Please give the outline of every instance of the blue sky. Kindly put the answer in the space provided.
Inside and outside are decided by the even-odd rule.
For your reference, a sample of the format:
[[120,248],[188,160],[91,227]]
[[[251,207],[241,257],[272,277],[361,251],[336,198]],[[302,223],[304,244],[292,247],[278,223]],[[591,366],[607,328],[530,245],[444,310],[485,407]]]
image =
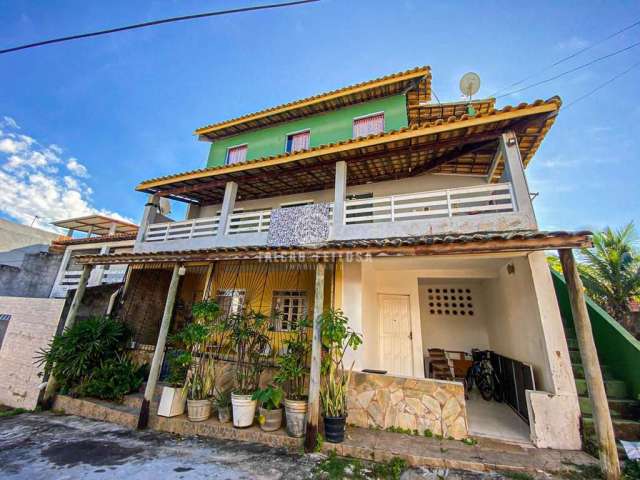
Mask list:
[[[486,96],[640,19],[640,2],[481,2],[431,2],[416,0],[325,0],[313,5],[192,21],[0,55],[0,216],[29,224],[37,214],[45,220],[102,211],[138,221],[146,198],[133,190],[138,181],[204,166],[209,146],[191,135],[196,127],[393,72],[427,64],[433,68],[433,88],[442,101],[459,101],[458,80],[465,71],[479,72],[483,82],[479,97]],[[541,229],[597,229],[639,219],[638,165],[640,106],[637,97],[640,67],[561,114],[527,171],[532,192],[540,192],[534,203]],[[47,38],[172,16],[259,3],[247,1],[212,1],[194,0],[82,2],[74,1],[0,0],[0,49]],[[566,77],[499,100],[498,106],[560,95],[565,105],[640,59],[639,47]],[[639,26],[542,75],[542,79],[640,40]]]

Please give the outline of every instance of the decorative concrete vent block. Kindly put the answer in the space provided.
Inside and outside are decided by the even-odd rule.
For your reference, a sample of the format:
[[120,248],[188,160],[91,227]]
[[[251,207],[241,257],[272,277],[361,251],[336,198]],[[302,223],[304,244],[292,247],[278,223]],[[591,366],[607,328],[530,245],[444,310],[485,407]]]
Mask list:
[[329,237],[330,225],[330,204],[325,203],[294,207],[274,209],[271,215],[267,244],[271,246],[280,246],[301,245],[319,243],[326,241]]

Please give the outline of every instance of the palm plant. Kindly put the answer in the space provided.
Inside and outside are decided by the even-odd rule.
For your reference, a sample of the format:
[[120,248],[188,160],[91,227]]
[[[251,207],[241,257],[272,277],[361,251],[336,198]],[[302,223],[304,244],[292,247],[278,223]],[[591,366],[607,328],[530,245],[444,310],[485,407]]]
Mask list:
[[618,230],[606,229],[593,235],[593,249],[582,249],[582,257],[583,263],[579,266],[581,276],[587,293],[607,310],[609,314],[629,330],[633,332],[634,328],[631,316],[629,301],[640,295],[640,255],[635,244],[636,235],[633,223],[629,224]]
[[190,366],[184,385],[184,390],[190,400],[206,400],[213,395],[215,384],[215,362],[209,351],[215,340],[215,336],[218,330],[219,306],[213,301],[203,301],[193,305],[192,310],[194,320],[169,340],[184,349],[186,353],[181,355],[181,362]]
[[307,319],[303,319],[299,323],[296,329],[291,337],[284,341],[286,353],[276,359],[279,371],[274,378],[275,382],[284,386],[288,400],[303,400],[305,396],[306,377],[308,376],[309,372],[307,361],[310,351],[310,344],[308,336],[308,331],[309,323]]
[[351,329],[348,325],[349,320],[341,310],[335,310],[331,309],[322,314],[321,321],[321,335],[323,347],[328,351],[322,360],[321,398],[325,417],[344,417],[347,413],[347,391],[353,365],[346,371],[343,364],[344,355],[349,347],[355,351],[362,342],[362,337]]
[[219,324],[219,331],[226,331],[235,350],[236,358],[234,394],[252,395],[258,387],[260,376],[265,367],[261,357],[270,347],[269,338],[267,334],[269,325],[267,317],[261,313],[252,311],[230,315]]

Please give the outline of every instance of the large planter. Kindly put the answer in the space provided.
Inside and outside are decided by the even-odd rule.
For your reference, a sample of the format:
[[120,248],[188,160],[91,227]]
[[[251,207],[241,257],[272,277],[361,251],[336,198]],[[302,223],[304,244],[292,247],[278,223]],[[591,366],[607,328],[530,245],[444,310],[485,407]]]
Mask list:
[[269,432],[277,430],[282,426],[283,408],[271,410],[260,407],[259,410],[259,423],[262,430]]
[[186,401],[186,396],[182,388],[168,387],[164,385],[162,392],[157,414],[164,417],[172,417],[181,415],[184,413]]
[[197,422],[207,420],[211,414],[212,404],[211,400],[193,400],[187,399],[187,405],[188,419],[193,422]]
[[300,437],[305,436],[307,420],[307,400],[293,400],[285,399],[286,425],[288,434],[293,437]]
[[324,416],[324,421],[325,441],[333,443],[340,443],[344,441],[346,421],[346,416],[336,417],[330,417]]
[[231,419],[231,409],[230,405],[225,407],[218,407],[218,418],[221,423],[226,423],[230,421]]
[[231,394],[233,414],[233,426],[235,427],[242,428],[251,426],[253,422],[257,405],[257,400],[252,400],[252,395]]

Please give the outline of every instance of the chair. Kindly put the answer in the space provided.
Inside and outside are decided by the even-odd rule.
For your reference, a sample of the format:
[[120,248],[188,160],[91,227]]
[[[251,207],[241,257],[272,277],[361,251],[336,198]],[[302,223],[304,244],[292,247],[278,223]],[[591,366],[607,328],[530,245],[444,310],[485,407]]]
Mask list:
[[443,349],[428,349],[429,359],[429,365],[428,369],[430,378],[445,380],[452,380],[454,376],[445,352]]

